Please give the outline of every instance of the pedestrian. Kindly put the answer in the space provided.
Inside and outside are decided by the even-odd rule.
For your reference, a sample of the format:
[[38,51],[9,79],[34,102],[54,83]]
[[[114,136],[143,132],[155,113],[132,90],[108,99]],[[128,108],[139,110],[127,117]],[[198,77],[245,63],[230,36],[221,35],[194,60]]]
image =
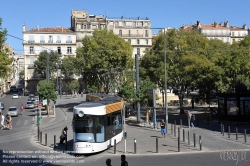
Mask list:
[[128,162],[126,161],[126,157],[123,153],[123,155],[121,155],[121,166],[128,166]]
[[0,128],[2,129],[6,128],[5,127],[4,123],[5,119],[4,115],[0,112],[0,121],[1,123]]
[[112,166],[111,163],[111,159],[109,157],[106,161],[106,165],[108,166]]
[[190,125],[193,129],[195,127],[194,124],[195,119],[195,115],[192,114],[190,121]]
[[10,130],[11,128],[12,130],[12,119],[10,115],[8,113],[6,116],[6,122],[7,126],[6,124],[6,129]]
[[162,138],[166,138],[165,137],[166,132],[164,119],[162,119],[160,126],[161,126],[161,130]]

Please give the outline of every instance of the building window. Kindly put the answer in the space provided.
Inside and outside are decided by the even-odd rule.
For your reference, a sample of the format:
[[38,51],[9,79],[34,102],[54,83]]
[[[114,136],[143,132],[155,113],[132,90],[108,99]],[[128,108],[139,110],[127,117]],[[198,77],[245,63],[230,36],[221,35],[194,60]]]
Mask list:
[[45,35],[41,35],[40,38],[40,43],[45,43],[44,36]]
[[87,25],[84,25],[84,29],[87,29]]
[[145,30],[145,37],[148,37],[148,30]]
[[34,58],[30,58],[30,62],[29,67],[34,67]]
[[61,51],[61,47],[57,47],[57,52],[60,56],[62,54]]
[[131,30],[128,30],[128,36],[129,38],[131,34]]
[[140,57],[140,48],[137,48],[137,53]]
[[81,29],[81,24],[77,24],[77,28],[78,30]]
[[137,44],[140,44],[140,40],[138,38],[137,40]]
[[50,47],[49,50],[49,52],[52,52],[53,51],[53,47]]
[[241,36],[241,34],[242,33],[238,32],[238,36]]
[[128,41],[131,45],[131,39],[128,39]]
[[57,36],[57,41],[55,42],[60,43],[61,43],[61,37],[59,36]]
[[122,34],[122,30],[119,30],[119,35],[121,38]]
[[29,39],[28,42],[30,43],[34,43],[34,35],[29,35]]
[[146,39],[146,44],[148,44],[148,39]]
[[137,30],[137,36],[139,36],[139,30]]
[[71,36],[67,36],[67,40],[66,43],[72,43]]
[[34,54],[34,46],[30,46],[30,54]]
[[44,47],[41,47],[41,52],[42,52],[46,49]]
[[234,36],[234,32],[232,32],[232,36]]
[[71,54],[72,52],[71,47],[67,47],[67,54]]
[[48,43],[53,43],[53,38],[50,34]]

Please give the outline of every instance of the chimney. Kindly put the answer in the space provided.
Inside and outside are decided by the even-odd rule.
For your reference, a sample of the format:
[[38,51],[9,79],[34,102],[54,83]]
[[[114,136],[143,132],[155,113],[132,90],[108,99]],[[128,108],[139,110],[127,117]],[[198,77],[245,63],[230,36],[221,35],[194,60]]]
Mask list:
[[225,23],[224,21],[224,27],[229,28],[229,24],[227,20]]
[[244,30],[248,29],[247,28],[246,24],[244,24],[243,27]]
[[214,27],[217,28],[217,22],[214,22]]
[[23,27],[23,32],[27,31],[26,30],[26,24],[24,22]]
[[197,21],[197,27],[198,29],[202,27],[201,26],[200,21]]
[[121,18],[123,21],[124,17],[124,16],[122,16]]

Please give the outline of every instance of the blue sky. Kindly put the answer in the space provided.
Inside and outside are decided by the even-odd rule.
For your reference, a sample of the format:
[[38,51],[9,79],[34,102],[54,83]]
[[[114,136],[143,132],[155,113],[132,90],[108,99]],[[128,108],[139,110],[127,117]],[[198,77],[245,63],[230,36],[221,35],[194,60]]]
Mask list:
[[[148,17],[151,21],[151,25],[156,28],[163,27],[167,27],[178,28],[184,24],[188,25],[193,24],[198,20],[203,24],[212,24],[214,21],[219,22],[229,21],[229,25],[232,25],[242,27],[243,24],[247,24],[247,27],[250,27],[250,19],[249,14],[250,0],[211,0],[207,1],[203,0],[129,0],[39,0],[1,0],[0,7],[0,16],[3,20],[2,24],[2,28],[6,28],[8,30],[8,34],[23,39],[22,28],[23,23],[26,23],[27,29],[42,27],[52,27],[59,26],[70,27],[70,22],[71,10],[87,10],[89,14],[93,14],[97,15],[102,14],[111,17],[119,17],[123,16],[128,17]],[[7,35],[7,43],[18,53],[23,53],[23,48],[22,41]]]

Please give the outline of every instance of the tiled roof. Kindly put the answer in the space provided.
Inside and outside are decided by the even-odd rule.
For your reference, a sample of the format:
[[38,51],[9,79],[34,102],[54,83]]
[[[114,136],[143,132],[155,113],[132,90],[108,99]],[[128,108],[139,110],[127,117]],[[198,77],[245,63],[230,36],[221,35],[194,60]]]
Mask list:
[[214,24],[201,24],[201,29],[228,29],[228,28],[219,24],[218,23],[216,27]]
[[69,28],[60,27],[56,27],[54,28],[39,28],[27,30],[26,32],[75,32]]
[[234,26],[230,26],[230,30],[247,30],[239,27]]

